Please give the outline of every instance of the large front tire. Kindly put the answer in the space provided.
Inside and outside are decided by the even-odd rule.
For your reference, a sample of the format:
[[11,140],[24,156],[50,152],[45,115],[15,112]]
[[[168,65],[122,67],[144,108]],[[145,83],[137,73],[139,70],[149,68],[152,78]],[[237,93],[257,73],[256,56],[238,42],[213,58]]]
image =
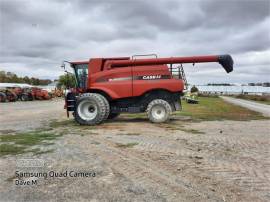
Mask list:
[[103,120],[104,121],[108,119],[110,112],[110,105],[107,99],[105,99],[107,98],[102,95],[99,96],[102,98],[105,105],[105,114]]
[[147,109],[147,114],[150,121],[154,123],[160,123],[168,121],[170,117],[170,115],[172,111],[171,105],[166,101],[161,99],[155,99],[148,104]]
[[106,105],[103,98],[102,99],[102,95],[94,93],[86,93],[84,94],[83,94],[79,97],[76,105],[76,109],[74,115],[77,122],[82,125],[95,125],[100,123],[104,120],[106,112]]

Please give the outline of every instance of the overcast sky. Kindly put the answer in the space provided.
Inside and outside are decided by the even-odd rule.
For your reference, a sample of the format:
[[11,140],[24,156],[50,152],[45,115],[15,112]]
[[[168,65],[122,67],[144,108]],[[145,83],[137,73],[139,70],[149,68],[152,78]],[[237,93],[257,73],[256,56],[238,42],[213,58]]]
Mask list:
[[60,66],[62,60],[87,60],[92,57],[121,56],[129,56],[136,54],[156,53],[160,56],[166,57],[171,56],[184,56],[218,54],[231,54],[235,62],[234,72],[228,74],[217,64],[198,64],[194,67],[190,65],[184,65],[188,81],[192,83],[229,82],[235,83],[262,82],[270,81],[270,0],[215,0],[211,1],[205,0],[170,1],[144,0],[116,0],[112,1],[88,0],[74,0],[70,1],[54,0],[0,0],[0,70],[10,71],[22,76],[28,75],[43,78],[55,78],[63,73]]

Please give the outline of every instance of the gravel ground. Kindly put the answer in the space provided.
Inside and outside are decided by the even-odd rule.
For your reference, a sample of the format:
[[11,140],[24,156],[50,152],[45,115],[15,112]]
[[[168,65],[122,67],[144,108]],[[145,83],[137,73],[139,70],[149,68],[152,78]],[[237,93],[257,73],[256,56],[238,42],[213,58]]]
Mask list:
[[62,99],[55,99],[53,100],[40,101],[18,102],[0,103],[0,124],[1,122],[0,130],[17,130],[21,131],[33,129],[41,127],[45,124],[51,119],[56,119],[65,117],[65,111],[63,110],[64,102]]
[[[53,144],[45,147],[55,151],[39,155],[26,154],[15,156],[8,156],[0,158],[1,170],[0,178],[1,182],[0,188],[1,196],[0,201],[121,201],[231,201],[270,201],[270,162],[269,155],[270,149],[269,131],[270,121],[266,120],[241,122],[237,121],[214,121],[194,123],[178,118],[166,124],[151,124],[145,119],[134,119],[121,116],[114,121],[105,123],[93,128],[67,125],[57,127],[52,131],[66,133]],[[65,120],[62,108],[62,101],[45,101],[24,105],[20,103],[12,103],[12,105],[1,105],[1,121],[6,121],[0,127],[3,136],[5,130],[12,129],[8,126],[9,120],[21,126],[12,128],[18,130],[25,130],[46,125],[46,121],[51,117]],[[38,185],[16,186],[14,174],[16,170],[23,171],[33,171],[46,172],[51,170],[58,171],[84,171],[95,172],[96,176],[88,178],[70,177],[38,179]],[[44,165],[37,168],[23,168],[18,166],[18,160],[30,158],[43,161]],[[34,117],[33,124],[24,125],[24,120]],[[9,115],[2,117],[3,112]],[[35,113],[30,111],[36,108]],[[15,110],[16,114],[10,115]]]

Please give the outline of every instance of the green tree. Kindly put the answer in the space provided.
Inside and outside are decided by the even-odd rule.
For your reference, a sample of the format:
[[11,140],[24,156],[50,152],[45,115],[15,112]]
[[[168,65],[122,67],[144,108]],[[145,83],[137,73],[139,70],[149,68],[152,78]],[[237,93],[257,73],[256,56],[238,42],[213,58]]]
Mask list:
[[5,71],[0,71],[0,81],[1,83],[5,83],[6,81],[6,75]]
[[27,76],[26,76],[23,78],[23,82],[29,84],[31,83],[31,81],[29,77]]
[[35,77],[29,78],[28,76],[22,77],[20,77],[15,74],[11,72],[0,71],[0,83],[25,83],[35,85],[47,85],[52,82],[51,80],[47,79],[43,79],[33,78]]
[[76,86],[76,82],[74,74],[72,74],[66,73],[68,74],[61,75],[59,78],[57,86],[59,88],[63,87],[66,88],[72,88]]

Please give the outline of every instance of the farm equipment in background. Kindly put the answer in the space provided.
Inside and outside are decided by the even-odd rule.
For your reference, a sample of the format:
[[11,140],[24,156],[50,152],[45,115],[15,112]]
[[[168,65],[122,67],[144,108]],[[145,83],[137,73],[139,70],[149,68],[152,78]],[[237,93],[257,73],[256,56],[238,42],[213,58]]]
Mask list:
[[33,96],[31,88],[24,88],[22,89],[21,100],[24,101],[33,101],[34,100],[34,96]]
[[[52,95],[46,90],[36,87],[23,87],[25,88],[17,87],[5,87],[0,89],[0,102],[7,102],[5,101],[13,102],[19,100],[24,101],[43,100],[48,100],[52,98]],[[60,91],[57,95],[61,95]]]
[[1,89],[0,90],[0,102],[6,102],[7,98],[6,97],[5,90]]
[[196,92],[193,93],[189,92],[184,96],[185,101],[190,104],[198,104],[199,102],[198,97],[198,93]]
[[51,99],[51,97],[47,90],[43,90],[43,89],[35,87],[32,87],[31,92],[33,99],[40,100],[47,100]]
[[22,88],[18,87],[16,87],[12,89],[12,91],[15,95],[16,93],[17,99],[17,100],[21,100],[22,90]]
[[63,97],[64,95],[64,93],[62,89],[57,89],[57,88],[53,90],[52,89],[51,95],[52,93],[52,97]]
[[3,88],[5,89],[0,89],[0,100],[1,102],[5,102],[7,101],[9,102],[13,102],[17,101],[17,95],[11,90],[7,88]]
[[33,99],[32,91],[31,88],[26,88],[16,87],[11,91],[17,95],[17,99],[23,101],[32,101]]
[[[151,122],[159,123],[167,121],[172,111],[181,110],[181,105],[180,98],[183,94],[185,87],[185,76],[183,72],[182,64],[187,63],[194,63],[217,62],[221,64],[227,73],[233,71],[233,61],[230,55],[197,56],[191,57],[181,57],[159,58],[154,54],[155,58],[139,59],[141,55],[137,56],[112,58],[93,58],[88,61],[74,62],[68,62],[74,71],[77,85],[76,88],[67,93],[65,100],[65,107],[68,115],[70,111],[73,112],[75,119],[79,124],[86,125],[93,125],[98,124],[107,119],[111,119],[116,117],[122,112],[135,113],[146,112]],[[66,60],[62,66],[68,74],[65,68]],[[179,63],[179,67],[174,65]]]

